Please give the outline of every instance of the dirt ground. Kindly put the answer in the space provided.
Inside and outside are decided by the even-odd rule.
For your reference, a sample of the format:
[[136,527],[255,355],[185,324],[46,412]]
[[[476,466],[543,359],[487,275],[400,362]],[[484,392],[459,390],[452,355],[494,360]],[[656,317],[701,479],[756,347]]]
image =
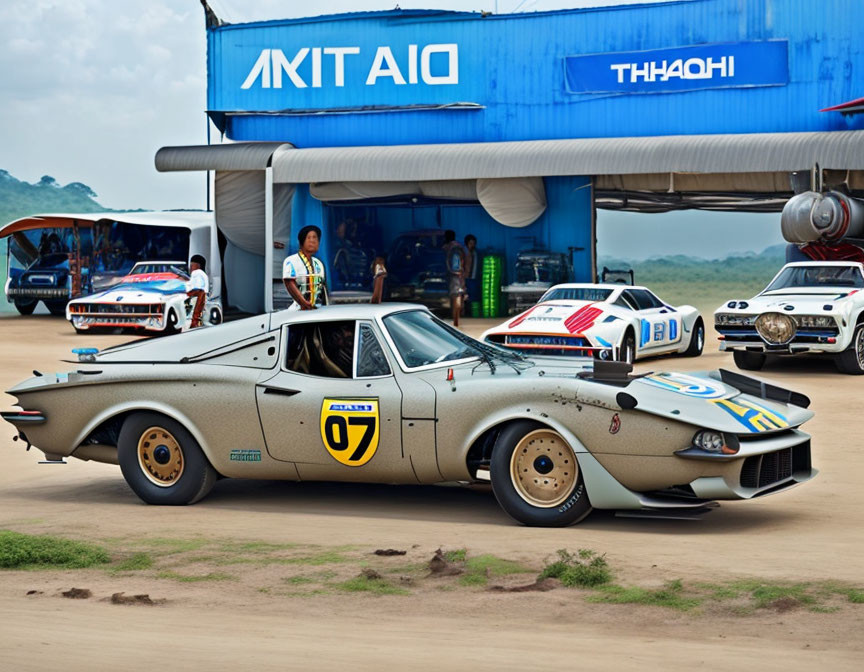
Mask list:
[[[12,670],[148,669],[167,660],[175,669],[308,669],[315,665],[348,669],[545,669],[561,665],[592,669],[730,669],[737,665],[765,669],[859,669],[864,649],[864,605],[847,605],[835,613],[765,610],[742,614],[716,609],[683,612],[652,606],[590,604],[580,590],[509,594],[423,583],[411,595],[272,592],[262,586],[291,579],[284,565],[275,565],[224,581],[183,582],[135,572],[114,573],[91,569],[62,572],[0,571],[0,668]],[[38,465],[41,454],[13,442],[11,425],[0,426],[0,528],[102,542],[142,538],[223,540],[348,548],[364,556],[379,548],[407,549],[413,559],[429,558],[436,548],[467,548],[471,554],[492,554],[538,568],[559,548],[589,548],[605,554],[620,583],[657,587],[671,580],[719,582],[748,578],[800,582],[840,581],[864,587],[864,538],[860,517],[864,504],[864,445],[857,424],[863,379],[837,374],[829,361],[794,361],[768,367],[762,375],[811,396],[816,417],[803,428],[813,435],[813,462],[822,473],[811,483],[763,500],[725,504],[699,521],[665,521],[622,518],[598,511],[578,526],[558,530],[516,527],[483,489],[221,481],[205,501],[187,508],[161,508],[144,506],[127,488],[117,467],[73,460],[65,465]],[[38,370],[67,370],[72,346],[117,344],[129,336],[76,337],[64,319],[2,315],[0,319],[0,382],[4,390]],[[700,359],[664,359],[638,363],[637,370],[698,370],[734,367],[730,356],[719,353],[711,329],[705,353]],[[120,590],[167,600],[160,606],[119,606],[101,600]],[[73,586],[92,590],[91,600],[63,600],[58,593]],[[465,330],[479,336],[484,321],[466,320]]]

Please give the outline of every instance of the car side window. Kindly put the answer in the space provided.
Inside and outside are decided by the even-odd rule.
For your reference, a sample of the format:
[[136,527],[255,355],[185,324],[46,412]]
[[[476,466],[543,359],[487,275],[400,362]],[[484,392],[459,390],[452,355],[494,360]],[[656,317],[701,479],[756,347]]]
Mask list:
[[638,306],[630,290],[625,290],[614,303],[623,307],[633,310],[639,310]]
[[636,289],[632,290],[629,290],[639,310],[643,310],[661,307],[663,304],[647,290],[641,290]]
[[322,377],[351,378],[353,374],[354,353],[355,321],[329,321],[293,324],[289,326],[285,358],[285,365],[288,370],[309,375]]
[[359,329],[359,340],[357,352],[357,378],[391,375],[391,370],[381,345],[370,324],[361,323]]

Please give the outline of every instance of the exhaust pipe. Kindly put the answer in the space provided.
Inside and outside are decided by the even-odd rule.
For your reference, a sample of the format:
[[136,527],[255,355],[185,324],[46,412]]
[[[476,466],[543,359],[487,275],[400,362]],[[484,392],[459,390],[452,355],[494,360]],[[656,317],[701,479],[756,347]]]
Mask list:
[[798,244],[813,242],[821,240],[834,242],[847,237],[854,238],[864,238],[864,203],[834,190],[825,194],[812,191],[807,191],[792,197],[785,205],[781,214],[781,230],[785,241]]

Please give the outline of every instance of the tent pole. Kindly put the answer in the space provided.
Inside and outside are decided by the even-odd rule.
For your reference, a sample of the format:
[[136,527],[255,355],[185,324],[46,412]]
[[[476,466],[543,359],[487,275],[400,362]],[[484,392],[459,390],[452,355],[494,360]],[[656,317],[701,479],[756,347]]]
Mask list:
[[273,168],[268,166],[265,170],[265,227],[264,280],[265,284],[264,291],[264,310],[269,313],[273,311],[273,236],[274,232],[273,211]]

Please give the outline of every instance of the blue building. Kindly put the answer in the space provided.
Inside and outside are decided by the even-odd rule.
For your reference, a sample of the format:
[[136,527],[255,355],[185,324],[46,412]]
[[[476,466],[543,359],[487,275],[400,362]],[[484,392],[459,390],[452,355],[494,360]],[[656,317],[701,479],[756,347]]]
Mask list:
[[859,0],[682,0],[675,2],[512,15],[416,10],[357,13],[234,25],[223,24],[208,12],[208,116],[223,135],[221,145],[161,149],[156,160],[158,170],[214,170],[216,220],[225,236],[225,276],[230,301],[248,310],[271,309],[282,257],[296,248],[295,231],[312,222],[325,230],[323,253],[334,290],[349,290],[363,283],[338,268],[337,255],[362,258],[358,250],[391,251],[403,240],[445,229],[478,236],[480,247],[504,255],[507,281],[516,281],[517,254],[526,247],[562,253],[572,265],[571,278],[584,282],[596,277],[594,221],[596,207],[652,211],[691,207],[736,210],[779,210],[793,191],[789,174],[817,189],[830,185],[860,195],[864,189],[864,119],[853,100],[864,95],[864,55]]

